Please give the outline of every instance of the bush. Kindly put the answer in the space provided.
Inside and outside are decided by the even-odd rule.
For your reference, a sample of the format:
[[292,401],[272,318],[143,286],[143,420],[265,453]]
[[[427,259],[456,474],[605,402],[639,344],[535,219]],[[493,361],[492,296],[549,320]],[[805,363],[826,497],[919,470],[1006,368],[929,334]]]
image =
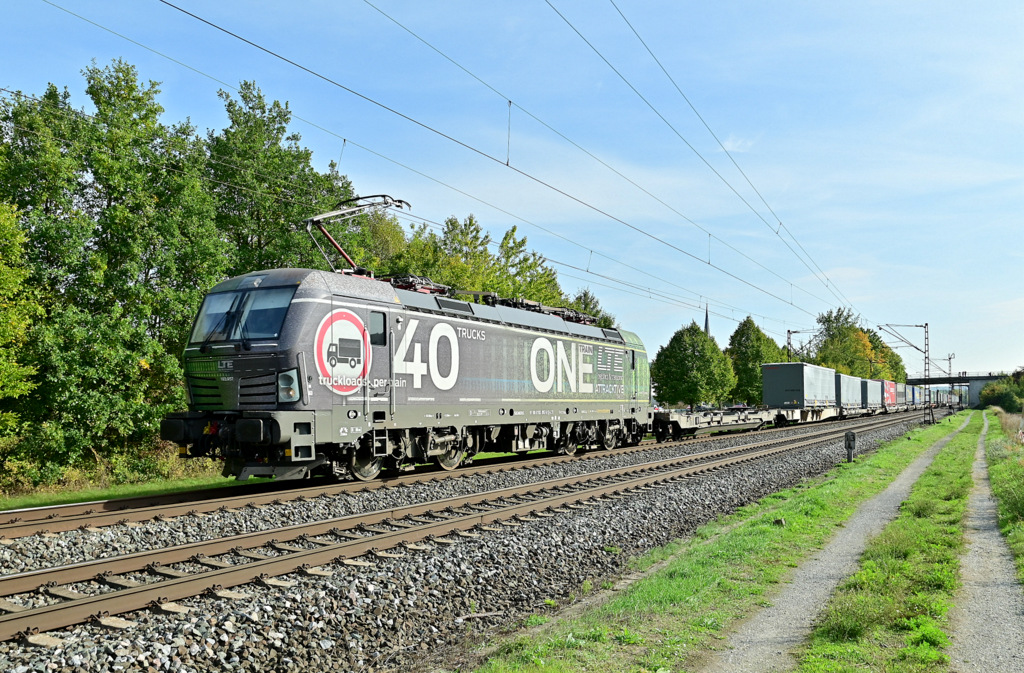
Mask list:
[[997,406],[1010,413],[1020,413],[1024,407],[1024,382],[1018,383],[1011,377],[1006,378],[986,385],[982,390],[979,396],[980,404],[984,406]]
[[171,443],[155,440],[133,448],[122,448],[103,457],[93,453],[90,459],[83,459],[70,466],[51,462],[38,462],[25,455],[14,455],[4,452],[3,447],[10,440],[0,440],[0,456],[5,456],[0,462],[0,495],[8,497],[36,492],[82,490],[148,482],[158,480],[177,480],[215,476],[220,473],[220,468],[213,460],[201,459],[181,460],[177,447]]

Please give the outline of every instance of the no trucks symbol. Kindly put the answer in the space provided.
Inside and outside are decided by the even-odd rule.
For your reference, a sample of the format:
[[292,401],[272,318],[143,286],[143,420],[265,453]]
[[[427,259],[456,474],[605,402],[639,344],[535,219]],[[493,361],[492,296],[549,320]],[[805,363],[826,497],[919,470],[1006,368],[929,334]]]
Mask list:
[[371,362],[371,353],[368,334],[364,324],[358,316],[348,310],[338,309],[328,314],[321,322],[316,331],[315,346],[315,357],[320,383],[327,386],[333,392],[340,395],[349,395],[355,392],[365,383]]

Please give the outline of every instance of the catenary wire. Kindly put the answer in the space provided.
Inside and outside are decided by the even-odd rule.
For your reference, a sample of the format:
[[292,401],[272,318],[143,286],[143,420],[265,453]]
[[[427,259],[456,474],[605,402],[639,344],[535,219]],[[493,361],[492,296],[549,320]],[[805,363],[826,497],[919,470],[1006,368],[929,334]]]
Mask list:
[[[825,279],[824,283],[827,289],[831,280],[818,263],[810,255],[802,245],[799,240],[785,224],[777,214],[740,166],[733,155],[715,133],[710,126],[652,50],[615,2],[615,0],[608,0],[673,86],[729,159],[733,165],[778,223],[780,228],[784,229],[805,255]],[[833,295],[837,291],[843,300],[852,307],[852,303],[848,300],[837,286]],[[775,235],[781,237],[777,229]]]
[[[575,241],[541,226],[517,216],[507,211],[434,178],[422,172],[405,165],[357,143],[338,134],[320,125],[293,114],[294,119],[302,121],[319,130],[329,134],[387,161],[391,162],[450,189],[517,219],[590,252],[637,271],[672,285],[703,298],[705,295],[688,290],[668,281],[658,278],[647,272],[637,269],[605,254],[591,249]],[[140,47],[169,60],[222,85],[237,92],[237,88],[191,66],[185,64],[143,44],[129,38],[108,28],[68,10],[48,0],[42,0],[48,4],[105,31],[128,41]],[[768,294],[813,317],[813,313],[795,304],[792,300],[788,301],[764,290],[759,287],[741,279],[719,267],[703,260],[674,246],[670,246],[689,256],[718,270],[761,292]],[[788,321],[776,319],[772,319],[785,325]],[[523,173],[514,167],[509,167],[518,172]],[[729,306],[718,301],[720,305]],[[627,226],[633,227],[623,222]],[[575,200],[579,200],[569,196]]]
[[[652,288],[643,286],[611,276],[584,269],[575,265],[542,256],[545,262],[572,269],[627,287],[643,291],[636,292],[605,284],[600,285],[623,292],[687,308],[699,309],[703,305],[699,303],[691,304]],[[196,177],[206,182],[254,194],[258,191],[249,187],[215,179],[205,175],[197,175]],[[401,218],[424,223],[436,229],[443,229],[443,225],[422,217],[404,213],[395,213]],[[278,195],[273,197],[276,201],[305,207],[311,209],[315,204]],[[41,136],[41,132],[16,124],[11,124],[10,127],[25,133]],[[34,101],[42,103],[40,99],[0,87],[1,91],[21,96]],[[164,165],[161,169],[186,175],[190,172],[173,166]],[[72,113],[93,119],[92,115],[60,107],[57,111]],[[48,136],[69,143],[70,139],[55,133],[51,130]],[[712,311],[712,315],[737,322],[735,317]],[[238,167],[232,164],[207,158],[209,162]],[[743,310],[726,304],[714,303],[732,310],[741,311]],[[105,148],[99,148],[101,152],[114,156],[112,151]],[[700,299],[705,299],[704,306],[709,303],[710,298],[698,295]],[[759,317],[763,320],[773,320],[759,314],[749,313]],[[765,329],[769,333],[780,334],[771,330]],[[490,244],[496,246],[496,242],[491,239]]]
[[[744,197],[675,127],[596,47],[552,4],[550,0],[544,0],[548,5],[585,44],[619,77],[654,113],[729,189],[747,208],[771,230],[778,234],[777,229]],[[817,277],[816,273],[785,239],[778,237],[811,273]],[[833,292],[842,305],[843,300]],[[826,288],[830,287],[825,283]]]
[[[705,262],[701,259],[690,253],[677,247],[667,243],[656,237],[620,219],[610,215],[585,202],[538,179],[514,167],[509,167],[513,170],[520,174],[548,187],[565,196],[614,220],[645,235],[694,259],[699,262],[704,263],[713,268],[758,291],[768,295],[799,310],[804,313],[813,317],[814,314],[793,302],[792,300],[788,301],[783,298],[741,278],[722,268],[709,262]],[[225,85],[232,89],[237,90],[229,85],[190,66],[185,65],[180,62],[161,53],[115,32],[97,23],[76,14],[48,0],[42,0],[45,2],[56,8],[66,12],[93,25],[125,39],[141,47],[153,52],[185,67],[193,71],[208,77],[213,80]],[[239,37],[239,39],[258,48],[271,54],[274,53],[249,41]],[[470,148],[475,152],[483,156],[490,158],[495,161],[499,161],[483,152],[474,148]],[[181,10],[165,0],[160,1],[191,16],[193,15],[183,10]],[[233,36],[238,37],[232,33],[216,26],[213,26],[226,33]],[[419,122],[412,121],[420,125],[433,131],[435,130]],[[199,20],[212,26],[215,25],[203,19],[196,17]],[[316,75],[319,77],[333,83],[332,81],[320,75]],[[276,56],[287,62],[292,63],[292,62],[274,54]],[[323,127],[313,124],[316,127],[326,131]],[[366,99],[366,97],[356,93],[354,94]],[[347,91],[350,90],[345,87],[338,85],[339,86]],[[305,70],[309,70],[301,66],[297,66]],[[458,141],[454,141],[460,144],[464,144]],[[570,241],[577,245],[581,245],[572,241]],[[391,110],[385,106],[381,106],[387,109]],[[586,246],[579,246],[582,247],[586,249]],[[302,118],[296,117],[297,120]],[[787,321],[779,321],[784,323]],[[705,295],[698,295],[702,297]],[[373,101],[376,104],[381,105]],[[406,115],[400,115],[404,117]],[[333,134],[339,137],[337,134]],[[311,123],[307,121],[306,123]]]
[[757,291],[767,295],[808,315],[815,316],[812,312],[717,265],[705,260],[642,229],[542,179],[514,166],[507,164],[499,158],[447,134],[348,87],[330,78],[199,16],[181,8],[166,0],[158,1],[174,9],[288,64],[416,125],[423,129],[440,136],[464,148],[481,157],[506,167],[521,176],[607,218],[619,223],[653,240],[719,272]]
[[367,5],[431,50],[508,103],[625,181],[719,243],[791,286],[826,305],[830,302],[799,286],[768,267],[758,260],[748,255],[680,211],[567,136],[513,100],[389,14],[385,12],[368,0],[362,0]]
[[[785,324],[786,322],[756,313],[744,311],[738,307],[715,300],[710,297],[671,282],[667,283],[693,295],[706,304],[711,303],[733,311],[745,312],[759,317],[763,320],[771,320]],[[248,167],[244,168],[233,163],[207,156],[206,162],[217,164],[240,170],[244,170],[255,176],[263,177],[267,183],[282,185],[287,184],[277,178],[263,174]],[[519,217],[484,201],[479,201],[485,204],[521,221],[536,227],[552,235],[561,237],[568,242],[581,245],[542,226]],[[203,179],[222,186],[238,189],[243,191],[255,193],[253,189],[237,184],[220,181],[213,178],[204,177]],[[311,208],[315,207],[315,204],[296,200],[285,197],[278,197],[278,201]],[[0,88],[1,91],[20,96],[38,103],[45,103],[41,99],[4,88]],[[56,111],[62,113],[71,113],[95,120],[95,117],[83,112],[57,107]],[[619,262],[628,268],[649,276],[657,280],[662,280],[638,268]],[[27,133],[38,135],[37,131],[13,124],[13,127]],[[585,250],[607,258],[611,261],[618,261],[599,252],[594,251],[581,246]],[[373,151],[356,143],[352,143],[359,149],[369,152]],[[69,143],[70,139],[55,134],[51,134]],[[184,171],[167,166],[168,170],[184,173]],[[455,187],[443,183],[439,183],[451,189],[458,191]],[[416,170],[398,163],[398,165],[412,171]],[[471,198],[477,198],[464,192],[459,192]],[[594,275],[600,275],[586,269],[585,272]],[[429,175],[421,174],[425,178],[433,180]],[[386,160],[393,161],[382,155],[377,155]],[[417,218],[425,222],[431,222],[425,218]],[[646,290],[650,290],[641,286],[634,286]],[[409,219],[419,217],[410,215]]]
[[[667,304],[695,310],[706,308],[708,304],[690,303],[666,294],[661,290],[640,285],[623,279],[589,270],[582,267],[550,258],[544,257],[545,262],[573,270],[605,280],[616,285],[611,285],[561,272],[560,276],[571,278],[587,283],[604,287],[628,294]],[[443,225],[425,218],[407,213],[396,213],[397,218],[420,222],[433,229],[443,230]],[[743,322],[733,315],[729,315],[709,310],[709,314],[737,323]],[[767,328],[761,327],[764,332],[782,337],[786,335]],[[493,247],[498,247],[498,243],[492,240],[488,243]],[[746,314],[752,317],[756,315],[763,320],[768,318],[755,314]]]

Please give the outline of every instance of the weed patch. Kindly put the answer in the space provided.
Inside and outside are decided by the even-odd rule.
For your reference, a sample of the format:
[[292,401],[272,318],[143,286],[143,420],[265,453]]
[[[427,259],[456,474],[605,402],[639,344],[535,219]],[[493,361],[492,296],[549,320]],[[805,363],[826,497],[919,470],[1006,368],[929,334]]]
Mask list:
[[799,670],[805,673],[840,670],[899,671],[931,670],[949,660],[943,649],[950,643],[942,627],[951,599],[958,586],[959,557],[963,547],[963,522],[972,485],[971,470],[983,419],[978,414],[965,429],[944,448],[916,482],[899,516],[869,543],[861,559],[860,570],[842,584],[825,609],[804,652]]
[[1015,439],[1021,416],[1008,414],[997,408],[1000,423],[990,425],[986,446],[986,455],[992,492],[998,503],[998,513],[1000,530],[1005,537],[1015,560],[1019,579],[1024,582],[1024,446]]

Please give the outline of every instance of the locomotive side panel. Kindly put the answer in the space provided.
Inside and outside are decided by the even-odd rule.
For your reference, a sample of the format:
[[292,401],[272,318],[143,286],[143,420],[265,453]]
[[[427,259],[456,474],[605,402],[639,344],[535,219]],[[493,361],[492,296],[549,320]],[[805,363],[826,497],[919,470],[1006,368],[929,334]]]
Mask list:
[[482,449],[512,451],[546,448],[571,453],[575,448],[638,441],[650,426],[650,379],[646,352],[636,335],[565,322],[560,317],[505,307],[470,304],[448,298],[399,290],[376,280],[307,270],[271,270],[227,280],[210,291],[184,356],[190,404],[188,413],[170,414],[162,424],[162,436],[181,445],[190,454],[226,458],[225,473],[244,478],[255,474],[295,479],[316,472],[349,472],[360,478],[373,478],[383,465],[408,466],[432,458],[449,470]]

